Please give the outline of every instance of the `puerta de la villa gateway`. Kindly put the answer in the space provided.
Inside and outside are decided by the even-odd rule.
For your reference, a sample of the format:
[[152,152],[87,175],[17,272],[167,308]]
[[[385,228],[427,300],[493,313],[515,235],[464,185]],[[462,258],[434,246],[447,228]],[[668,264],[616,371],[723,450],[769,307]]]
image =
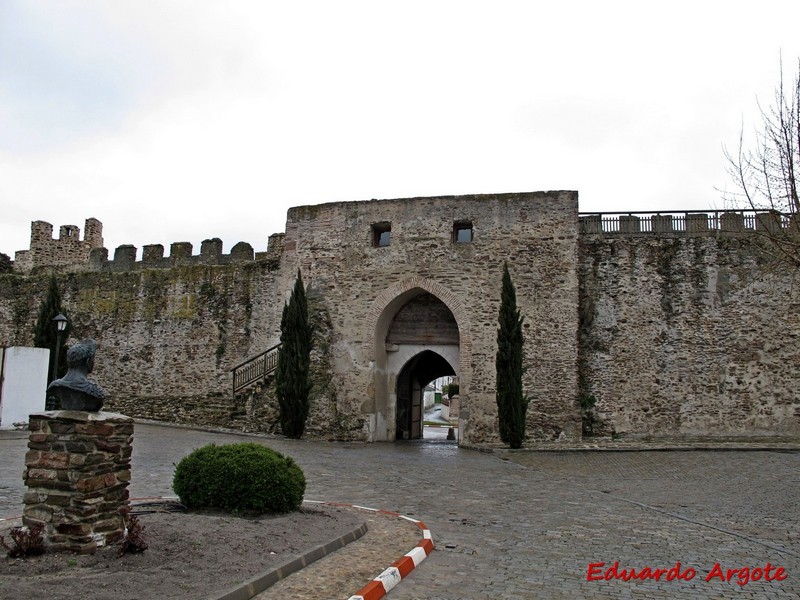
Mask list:
[[270,235],[266,253],[240,242],[223,255],[219,238],[206,239],[197,253],[188,242],[143,247],[119,246],[109,258],[98,219],[87,219],[82,236],[77,226],[64,225],[55,239],[49,222],[32,222],[30,249],[17,252],[11,267],[0,276],[0,346],[30,346],[38,307],[54,272],[73,329],[70,343],[89,336],[98,342],[97,378],[107,391],[106,409],[136,417],[254,431],[274,431],[278,418],[270,369],[279,339],[281,313],[299,269],[308,288],[310,316],[315,327],[312,404],[305,435],[334,439],[388,441],[422,436],[417,414],[424,386],[439,376],[458,376],[457,439],[463,445],[498,445],[495,362],[502,269],[507,262],[524,322],[524,392],[529,399],[526,444],[578,441],[588,433],[615,438],[797,436],[800,432],[800,302],[791,273],[767,268],[758,216],[748,211],[579,214],[577,191],[544,192],[343,202],[291,208],[284,233]]

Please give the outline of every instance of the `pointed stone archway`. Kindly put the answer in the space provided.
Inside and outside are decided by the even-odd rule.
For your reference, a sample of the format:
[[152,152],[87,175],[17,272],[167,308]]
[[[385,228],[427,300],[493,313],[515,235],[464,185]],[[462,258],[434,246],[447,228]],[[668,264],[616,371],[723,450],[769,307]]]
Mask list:
[[462,301],[444,286],[424,277],[414,276],[387,288],[375,299],[370,310],[367,331],[371,333],[364,342],[364,349],[372,359],[374,405],[373,411],[374,419],[371,429],[371,441],[393,441],[397,439],[398,379],[404,367],[415,357],[425,352],[431,352],[445,361],[459,378],[462,409],[459,419],[459,441],[469,413],[469,390],[471,379],[472,341],[468,315]]
[[447,376],[456,376],[457,372],[447,359],[432,350],[425,349],[415,355],[404,364],[397,375],[395,393],[395,406],[396,440],[411,440],[423,438],[424,422],[424,390],[426,385],[437,378]]

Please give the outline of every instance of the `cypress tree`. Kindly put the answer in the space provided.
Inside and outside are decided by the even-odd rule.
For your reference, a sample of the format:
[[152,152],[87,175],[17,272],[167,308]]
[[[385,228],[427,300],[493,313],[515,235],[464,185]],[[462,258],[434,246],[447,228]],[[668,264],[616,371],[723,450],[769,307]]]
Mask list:
[[[51,274],[47,292],[40,304],[37,319],[34,330],[34,347],[41,348],[46,348],[50,350],[50,363],[48,369],[48,382],[64,376],[67,370],[66,354],[67,350],[65,343],[69,337],[71,325],[68,320],[66,328],[61,335],[61,347],[57,349],[58,337],[56,325],[53,320],[59,313],[67,315],[61,305],[61,297],[55,276]],[[53,373],[55,351],[59,351],[59,373]]]
[[525,435],[525,418],[528,402],[523,395],[522,384],[523,343],[522,325],[523,321],[516,304],[516,293],[506,264],[504,264],[501,295],[501,303],[498,320],[499,324],[497,337],[498,347],[496,358],[496,398],[498,409],[500,436],[503,442],[514,448],[521,448]]
[[278,351],[278,359],[276,371],[276,394],[278,398],[282,432],[289,437],[298,438],[302,436],[310,407],[310,383],[309,379],[310,355],[312,344],[312,329],[309,322],[307,300],[299,269],[296,282],[288,303],[284,306],[281,323],[281,345]]

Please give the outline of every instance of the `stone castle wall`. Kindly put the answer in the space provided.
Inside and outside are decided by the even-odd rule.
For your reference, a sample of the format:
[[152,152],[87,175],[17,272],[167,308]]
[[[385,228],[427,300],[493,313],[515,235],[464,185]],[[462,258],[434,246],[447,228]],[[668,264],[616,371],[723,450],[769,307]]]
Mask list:
[[595,397],[607,433],[642,435],[709,435],[722,436],[800,434],[800,403],[797,395],[800,352],[796,342],[800,331],[800,303],[789,276],[768,270],[755,237],[723,234],[676,238],[585,236],[581,244],[581,358],[582,394]]
[[[168,269],[144,269],[122,272],[73,272],[58,277],[63,305],[73,328],[73,340],[90,337],[97,341],[99,350],[93,375],[109,393],[106,409],[132,416],[201,424],[223,425],[228,422],[232,408],[230,369],[243,359],[277,342],[281,307],[274,300],[281,293],[276,287],[276,271],[273,261],[259,261],[235,266],[193,265]],[[32,334],[40,301],[46,292],[49,273],[34,276],[0,275],[0,345],[32,345]]]
[[[496,332],[503,264],[507,260],[517,292],[518,305],[526,319],[525,332],[527,343],[525,387],[534,397],[529,413],[529,432],[541,439],[579,435],[580,424],[575,402],[577,391],[577,342],[574,328],[578,302],[577,259],[577,193],[551,192],[343,203],[293,208],[288,215],[284,253],[283,288],[289,290],[299,267],[307,284],[324,298],[333,324],[333,360],[344,411],[364,414],[372,439],[385,439],[387,428],[393,428],[392,412],[381,400],[393,392],[394,380],[376,381],[375,372],[380,370],[387,327],[380,322],[401,308],[396,298],[408,299],[421,292],[432,292],[452,310],[460,329],[460,371],[463,441],[481,443],[497,440],[495,389]],[[389,223],[392,229],[388,247],[374,247],[372,225]],[[453,243],[453,229],[459,222],[472,224],[473,242],[463,244]]]
[[[138,262],[134,246],[118,247],[113,260],[104,259],[105,248],[93,248],[80,264],[62,265],[53,259],[74,338],[95,337],[99,347],[95,377],[109,391],[108,409],[137,417],[269,431],[273,424],[259,422],[274,412],[274,398],[232,397],[231,368],[277,343],[281,311],[300,269],[317,313],[325,320],[315,357],[315,402],[309,430],[312,434],[375,440],[393,439],[396,376],[400,367],[425,345],[426,332],[414,330],[418,345],[386,344],[394,316],[413,299],[430,293],[451,312],[459,333],[455,341],[452,324],[433,334],[430,347],[457,364],[461,387],[460,436],[463,444],[497,443],[494,366],[502,265],[507,260],[525,323],[525,391],[529,396],[528,431],[532,440],[577,439],[581,434],[580,399],[596,398],[601,433],[629,435],[797,435],[800,431],[800,408],[793,392],[800,382],[795,370],[784,367],[799,362],[793,343],[800,331],[800,310],[789,279],[776,272],[767,280],[757,251],[758,239],[740,227],[741,218],[690,215],[679,218],[622,216],[611,227],[599,216],[579,217],[575,191],[334,203],[290,209],[285,233],[270,237],[269,252],[256,254],[243,243],[224,256],[218,240],[206,240],[197,256],[183,243],[173,244],[168,258],[160,246],[146,246]],[[38,305],[46,290],[50,267],[41,259],[26,272],[0,275],[0,345],[30,345]],[[472,241],[458,244],[457,230],[471,228]],[[31,249],[57,242],[41,228],[41,238]],[[380,246],[380,233],[390,229],[388,246]],[[442,310],[434,303],[426,315]]]

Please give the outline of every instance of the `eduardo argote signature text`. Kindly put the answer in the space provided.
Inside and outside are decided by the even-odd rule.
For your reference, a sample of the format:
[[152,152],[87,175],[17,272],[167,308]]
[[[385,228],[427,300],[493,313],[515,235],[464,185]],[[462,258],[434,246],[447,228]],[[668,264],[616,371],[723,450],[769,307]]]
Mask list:
[[[670,568],[652,568],[648,566],[641,568],[620,568],[619,561],[615,561],[612,565],[607,567],[605,562],[589,563],[587,570],[586,581],[633,580],[678,581],[689,581],[694,579],[698,573],[691,567],[682,568],[680,561]],[[743,586],[751,582],[762,581],[768,582],[785,580],[788,576],[783,566],[774,566],[768,561],[764,567],[747,566],[736,568],[723,568],[718,561],[703,579],[707,582],[718,580],[725,582],[735,581],[738,585]]]

